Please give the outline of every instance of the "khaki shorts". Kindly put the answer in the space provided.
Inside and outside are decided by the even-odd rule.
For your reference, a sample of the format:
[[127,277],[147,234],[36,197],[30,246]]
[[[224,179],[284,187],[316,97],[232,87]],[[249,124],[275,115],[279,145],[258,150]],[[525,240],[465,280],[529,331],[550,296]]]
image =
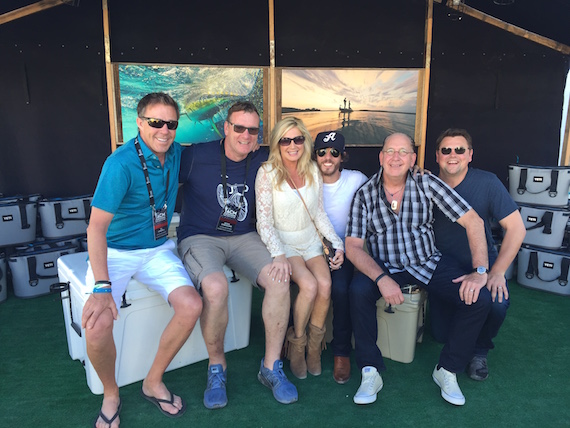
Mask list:
[[272,257],[256,232],[251,232],[243,235],[223,236],[193,235],[182,240],[178,245],[178,251],[193,282],[199,288],[204,278],[210,274],[222,271],[225,264],[246,278],[253,284],[257,286],[257,279],[262,269],[267,265],[272,263]]

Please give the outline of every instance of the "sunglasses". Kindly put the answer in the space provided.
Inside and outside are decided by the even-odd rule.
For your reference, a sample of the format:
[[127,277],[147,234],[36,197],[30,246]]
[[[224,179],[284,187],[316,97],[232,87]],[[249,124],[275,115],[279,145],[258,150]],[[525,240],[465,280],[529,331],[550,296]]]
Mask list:
[[[456,154],[461,155],[465,153],[467,149],[464,147],[455,147],[453,150],[454,150]],[[447,155],[451,154],[452,151],[452,148],[446,147],[442,147],[441,150],[442,155]]]
[[293,143],[297,145],[301,145],[305,142],[305,137],[303,136],[295,136],[297,137],[290,138],[284,137],[279,140],[279,145],[284,146],[289,146],[291,142],[295,142]]
[[[327,148],[320,148],[322,149],[318,149],[316,152],[319,157],[323,157],[325,156],[327,152]],[[340,156],[340,152],[335,148],[330,148],[330,154],[334,157],[336,158]]]
[[145,117],[140,117],[141,119],[145,119],[150,127],[158,129],[160,129],[166,124],[168,130],[176,130],[178,126],[178,121],[165,121],[160,119]]
[[234,124],[232,123],[228,120],[227,122],[234,127],[233,128],[233,129],[236,133],[241,134],[245,132],[247,130],[250,135],[257,135],[259,132],[260,128],[258,127],[247,127],[240,125]]

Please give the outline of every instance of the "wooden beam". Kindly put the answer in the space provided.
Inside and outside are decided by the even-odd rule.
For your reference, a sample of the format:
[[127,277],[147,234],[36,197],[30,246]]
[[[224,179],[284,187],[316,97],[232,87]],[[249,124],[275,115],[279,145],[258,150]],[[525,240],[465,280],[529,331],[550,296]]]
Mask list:
[[[570,142],[570,108],[568,108],[566,119],[565,130],[563,135],[561,163],[561,165],[566,166],[570,166],[570,150],[569,146]],[[570,93],[566,102],[567,106],[570,101]]]
[[0,15],[0,25],[47,9],[64,4],[68,3],[72,3],[72,0],[43,0],[36,3]]
[[117,106],[115,92],[115,75],[111,58],[109,13],[108,8],[108,0],[102,0],[103,14],[104,47],[105,51],[105,64],[107,88],[108,105],[110,126],[111,150],[114,151],[117,147]]
[[276,123],[278,115],[277,96],[277,92],[278,90],[276,82],[277,80],[275,64],[275,39],[274,0],[269,0],[269,40],[270,56],[269,79],[268,87],[269,101],[269,109],[267,129],[269,133]]
[[[433,0],[428,0],[427,5],[425,28],[424,65],[423,73],[420,73],[419,85],[421,81],[421,87],[418,92],[419,98],[417,103],[420,107],[419,116],[416,111],[416,129],[415,136],[416,144],[419,144],[418,151],[417,162],[418,166],[423,167],[425,163],[425,155],[427,128],[428,101],[429,93],[430,72],[431,62],[432,37],[433,29]],[[418,115],[420,119],[418,122]]]
[[527,39],[560,52],[566,55],[570,55],[570,46],[563,44],[516,26],[505,22],[475,9],[462,3],[462,4],[456,6],[449,0],[448,0],[446,6],[466,15],[473,17],[489,24],[502,29],[513,34]]

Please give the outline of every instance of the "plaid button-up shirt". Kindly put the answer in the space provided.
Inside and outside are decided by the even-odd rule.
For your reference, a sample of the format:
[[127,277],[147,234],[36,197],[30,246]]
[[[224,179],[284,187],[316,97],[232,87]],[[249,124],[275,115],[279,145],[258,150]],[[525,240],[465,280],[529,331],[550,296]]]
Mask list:
[[353,200],[345,235],[365,240],[370,254],[384,262],[390,273],[406,271],[424,284],[429,282],[441,257],[441,253],[437,250],[432,226],[434,204],[438,206],[444,214],[454,222],[468,212],[471,207],[452,189],[432,174],[417,175],[414,177],[408,173],[399,214],[393,212],[387,199],[381,183],[382,168],[358,190]]

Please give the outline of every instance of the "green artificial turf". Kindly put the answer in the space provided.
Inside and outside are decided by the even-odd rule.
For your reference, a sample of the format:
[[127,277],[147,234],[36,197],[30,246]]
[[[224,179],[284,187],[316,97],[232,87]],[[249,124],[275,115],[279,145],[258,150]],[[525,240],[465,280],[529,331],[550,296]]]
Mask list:
[[[250,346],[227,354],[229,404],[224,409],[206,410],[202,403],[206,379],[207,361],[202,361],[165,374],[165,384],[189,403],[187,413],[179,419],[167,419],[151,404],[139,397],[141,381],[121,388],[123,404],[120,427],[366,427],[370,426],[397,427],[555,427],[570,426],[570,375],[566,365],[570,356],[570,298],[524,288],[511,280],[511,306],[502,329],[489,356],[490,377],[484,382],[473,381],[464,374],[457,376],[466,400],[465,406],[456,407],[444,401],[431,378],[442,345],[435,342],[428,333],[416,348],[414,361],[408,365],[386,359],[387,371],[383,373],[384,387],[376,403],[365,406],[354,405],[352,398],[360,383],[360,376],[353,361],[353,377],[346,385],[337,385],[332,378],[332,355],[330,349],[323,351],[323,372],[321,376],[298,380],[291,375],[286,364],[286,372],[299,390],[299,402],[291,405],[281,405],[274,400],[270,391],[255,379],[264,350],[263,328],[260,313],[261,294],[254,290]],[[6,302],[0,304],[0,427],[91,427],[99,409],[102,396],[93,395],[88,388],[82,363],[71,359],[68,353],[61,303],[54,295],[22,300],[10,295]]]

